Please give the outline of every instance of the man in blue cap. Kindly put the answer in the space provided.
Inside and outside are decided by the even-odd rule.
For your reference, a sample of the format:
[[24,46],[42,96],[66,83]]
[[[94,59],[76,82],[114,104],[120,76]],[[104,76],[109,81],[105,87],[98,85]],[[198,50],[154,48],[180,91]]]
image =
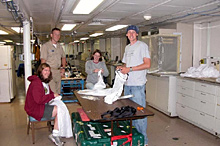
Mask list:
[[[135,96],[130,99],[132,100],[140,105],[144,107],[146,107],[146,98],[145,91],[147,78],[146,80],[147,70],[148,69],[149,69],[151,65],[151,62],[148,48],[147,44],[143,42],[138,40],[138,35],[139,31],[138,27],[134,25],[129,25],[131,26],[128,26],[126,35],[131,43],[126,46],[122,61],[124,64],[123,66],[119,66],[118,69],[121,69],[122,74],[126,74],[128,73],[129,75],[124,87],[124,94],[127,95],[133,95]],[[148,144],[148,140],[146,131],[147,129],[147,118],[142,119],[134,120],[133,121],[133,126],[135,126],[139,132],[143,134],[145,138],[145,146],[149,145]]]

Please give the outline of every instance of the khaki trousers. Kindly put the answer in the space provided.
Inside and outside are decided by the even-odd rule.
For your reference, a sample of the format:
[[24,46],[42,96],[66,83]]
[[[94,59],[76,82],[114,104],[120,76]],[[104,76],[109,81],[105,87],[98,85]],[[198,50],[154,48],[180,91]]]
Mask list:
[[50,87],[53,92],[56,93],[60,94],[61,88],[61,77],[60,70],[58,69],[51,69],[53,79],[49,82]]

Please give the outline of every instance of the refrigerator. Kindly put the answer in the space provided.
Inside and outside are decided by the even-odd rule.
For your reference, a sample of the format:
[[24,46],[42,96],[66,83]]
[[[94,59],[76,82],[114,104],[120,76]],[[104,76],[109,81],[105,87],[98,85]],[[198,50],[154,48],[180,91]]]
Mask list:
[[11,102],[14,97],[15,97],[16,93],[16,85],[15,68],[15,63],[14,65],[15,59],[14,61],[13,54],[14,50],[13,47],[8,45],[9,46],[0,46],[0,102]]

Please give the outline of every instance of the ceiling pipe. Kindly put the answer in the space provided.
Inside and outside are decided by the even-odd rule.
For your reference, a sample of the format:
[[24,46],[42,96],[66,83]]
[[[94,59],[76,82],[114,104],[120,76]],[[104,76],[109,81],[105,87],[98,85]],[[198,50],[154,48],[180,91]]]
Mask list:
[[18,19],[22,27],[23,24],[23,21],[22,20],[24,16],[23,15],[20,11],[19,8],[19,6],[15,4],[13,0],[8,1],[6,0],[2,0],[1,2],[6,4],[6,6],[7,10],[11,13],[16,23]]
[[63,0],[62,3],[60,11],[58,15],[58,17],[55,23],[55,26],[57,26],[60,21],[62,13],[66,3],[66,0]]

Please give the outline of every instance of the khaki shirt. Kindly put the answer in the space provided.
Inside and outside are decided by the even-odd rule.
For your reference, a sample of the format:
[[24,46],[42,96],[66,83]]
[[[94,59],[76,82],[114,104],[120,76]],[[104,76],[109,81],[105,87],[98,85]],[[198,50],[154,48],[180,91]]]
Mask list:
[[51,40],[47,42],[42,46],[41,51],[41,59],[45,59],[47,64],[49,64],[52,69],[56,69],[60,68],[61,64],[61,60],[62,58],[66,58],[66,56],[61,45],[58,43],[57,42],[56,46],[57,44],[56,49],[53,45],[51,41]]

